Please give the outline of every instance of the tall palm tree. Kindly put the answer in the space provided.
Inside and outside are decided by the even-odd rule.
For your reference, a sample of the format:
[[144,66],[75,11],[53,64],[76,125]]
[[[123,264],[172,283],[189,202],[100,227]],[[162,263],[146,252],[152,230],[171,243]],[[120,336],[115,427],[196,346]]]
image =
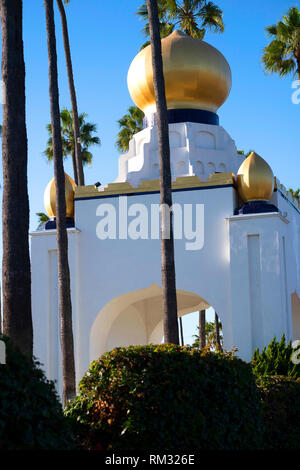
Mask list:
[[157,4],[157,0],[147,0],[147,5],[149,20],[150,36],[152,56],[153,78],[156,103],[160,169],[160,187],[161,221],[161,261],[162,283],[164,338],[167,343],[179,344],[179,337],[177,315],[177,307],[174,250],[172,214],[170,212],[172,205],[171,172],[170,165],[170,150],[169,139],[168,120],[162,57],[161,50],[160,28]]
[[3,296],[3,330],[21,350],[25,355],[32,356],[33,346],[33,334],[31,308],[31,276],[28,239],[29,223],[29,208],[27,178],[27,139],[25,109],[25,68],[23,48],[22,0],[0,0],[2,47],[2,77],[5,87],[5,101],[3,108],[2,160],[3,168],[3,202],[2,211],[3,245],[2,280]]
[[[63,157],[65,158],[71,155],[72,159],[75,184],[78,184],[78,180],[76,166],[75,147],[75,141],[73,121],[73,112],[64,108],[60,113],[61,123],[61,131],[63,151]],[[80,141],[82,145],[81,152],[83,165],[87,164],[91,167],[93,155],[88,149],[93,145],[100,145],[100,138],[92,134],[97,133],[97,125],[86,121],[87,114],[83,113],[79,115],[79,123]],[[49,161],[53,161],[52,127],[50,122],[47,126],[49,137],[47,144],[47,147],[44,153]]]
[[293,7],[288,10],[287,14],[283,16],[282,20],[277,23],[267,27],[265,29],[268,35],[272,40],[264,49],[262,60],[266,71],[272,73],[278,73],[281,77],[293,72],[300,78],[300,12],[297,7]]
[[[68,77],[72,109],[73,124],[75,140],[75,157],[76,161],[77,173],[78,185],[84,185],[84,177],[82,156],[81,152],[80,131],[80,126],[76,93],[75,86],[71,54],[67,21],[64,5],[62,0],[57,0],[57,3],[59,10],[61,18],[63,35],[64,46],[67,68]],[[64,0],[64,4],[69,4],[71,0]]]
[[63,154],[60,123],[59,97],[56,44],[53,0],[45,0],[45,4],[47,35],[49,70],[51,118],[52,130],[54,172],[56,191],[56,212],[57,234],[58,270],[59,305],[60,321],[60,333],[62,353],[63,397],[64,405],[68,399],[74,398],[76,392],[75,383],[75,373],[74,352],[72,322],[72,311],[70,287],[70,276],[68,260],[68,241],[66,225],[65,177],[63,165]]
[[201,310],[200,312],[199,310],[199,345],[200,349],[204,348],[206,345],[206,312],[205,310]]
[[[224,31],[223,12],[217,5],[210,1],[202,0],[158,0],[158,11],[160,22],[160,30],[162,39],[172,33],[174,29],[178,28],[190,36],[197,39],[204,39],[206,31],[210,31],[216,33],[221,33]],[[147,6],[144,4],[138,9],[137,14],[144,20],[148,20]],[[146,24],[143,30],[146,37],[149,36],[149,23]],[[145,47],[150,43],[148,42],[141,47]]]
[[120,152],[127,152],[129,148],[129,143],[132,138],[136,133],[140,132],[143,128],[144,112],[135,106],[131,106],[128,110],[127,114],[124,115],[118,122],[120,129],[118,134],[116,143],[117,147]]

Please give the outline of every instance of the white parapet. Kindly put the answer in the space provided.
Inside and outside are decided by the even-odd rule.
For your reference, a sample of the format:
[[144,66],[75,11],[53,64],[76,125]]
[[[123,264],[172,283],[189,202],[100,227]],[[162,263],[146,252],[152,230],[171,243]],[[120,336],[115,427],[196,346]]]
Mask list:
[[[214,172],[231,172],[236,173],[242,162],[244,157],[238,154],[234,141],[222,126],[186,122],[188,123],[169,124],[172,180],[180,176],[189,176],[198,175],[204,182]],[[132,186],[137,187],[141,181],[159,178],[159,159],[157,126],[146,128],[134,136],[129,145],[129,151],[119,157],[119,173],[116,182],[129,182]]]

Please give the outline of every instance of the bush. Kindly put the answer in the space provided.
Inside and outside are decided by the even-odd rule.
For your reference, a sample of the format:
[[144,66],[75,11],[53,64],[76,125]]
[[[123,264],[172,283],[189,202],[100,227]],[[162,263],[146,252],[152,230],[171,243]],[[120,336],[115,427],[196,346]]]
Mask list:
[[90,368],[80,383],[79,396],[65,408],[65,414],[76,423],[78,435],[87,448],[126,451],[180,451],[188,449],[254,449],[260,447],[261,429],[260,400],[250,365],[235,357],[230,353],[216,353],[171,345],[150,345],[115,349],[91,364]]
[[20,351],[13,347],[11,342],[7,337],[0,337],[6,344],[6,365],[0,365],[0,450],[26,450],[43,449],[47,450],[64,449],[74,449],[75,445],[70,426],[63,414],[62,409],[55,390],[54,384],[46,379],[43,372],[39,367],[39,363],[35,361],[31,362],[28,358],[22,355]]
[[257,378],[257,383],[259,388],[263,405],[263,440],[265,449],[295,449],[300,450],[300,379],[294,379],[287,377],[278,376],[274,377],[268,377],[266,376]]
[[252,363],[253,373],[257,376],[285,376],[293,378],[300,378],[300,364],[295,364],[291,361],[291,357],[294,350],[290,341],[286,346],[285,336],[284,334],[279,342],[274,338],[267,347],[264,348],[261,353],[256,349],[252,358]]

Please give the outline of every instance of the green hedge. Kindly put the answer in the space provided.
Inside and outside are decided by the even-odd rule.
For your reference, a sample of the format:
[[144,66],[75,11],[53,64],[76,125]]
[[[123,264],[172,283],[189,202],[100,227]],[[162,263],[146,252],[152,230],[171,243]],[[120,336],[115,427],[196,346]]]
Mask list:
[[13,348],[11,341],[7,337],[0,336],[0,339],[6,343],[6,365],[0,364],[0,450],[43,450],[72,449],[76,448],[71,428],[63,414],[53,383],[48,381],[36,361],[32,362],[21,354],[17,349]]
[[255,449],[261,447],[261,407],[259,397],[250,365],[228,353],[215,353],[171,345],[151,345],[138,347],[118,348],[106,354],[92,364],[80,383],[80,393],[74,402],[67,405],[65,413],[75,423],[78,436],[88,449],[106,449],[124,451],[183,451],[187,449]]
[[295,379],[281,376],[269,377],[266,376],[257,378],[257,383],[260,393],[263,405],[263,444],[265,449],[295,449],[300,450],[300,379]]
[[257,376],[285,376],[293,378],[300,378],[300,364],[294,364],[291,359],[292,354],[294,351],[291,341],[286,345],[285,335],[284,334],[279,342],[275,337],[260,353],[258,348],[255,351],[252,358],[252,363],[253,373]]

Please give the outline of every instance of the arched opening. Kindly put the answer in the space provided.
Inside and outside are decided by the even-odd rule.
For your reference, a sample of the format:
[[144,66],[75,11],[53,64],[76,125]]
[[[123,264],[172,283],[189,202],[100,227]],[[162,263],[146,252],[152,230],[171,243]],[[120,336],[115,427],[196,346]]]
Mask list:
[[215,137],[212,133],[204,131],[201,131],[197,133],[196,138],[196,147],[204,149],[216,149],[216,141]]
[[[110,301],[98,314],[92,326],[90,336],[90,361],[95,360],[105,352],[119,346],[123,346],[156,343],[160,343],[163,336],[163,320],[161,288],[155,283],[146,288],[124,294]],[[210,308],[210,306],[208,302],[197,294],[190,292],[177,289],[178,317],[197,311]]]
[[204,166],[202,161],[196,161],[195,170],[195,174],[198,175],[203,175],[204,173]]

